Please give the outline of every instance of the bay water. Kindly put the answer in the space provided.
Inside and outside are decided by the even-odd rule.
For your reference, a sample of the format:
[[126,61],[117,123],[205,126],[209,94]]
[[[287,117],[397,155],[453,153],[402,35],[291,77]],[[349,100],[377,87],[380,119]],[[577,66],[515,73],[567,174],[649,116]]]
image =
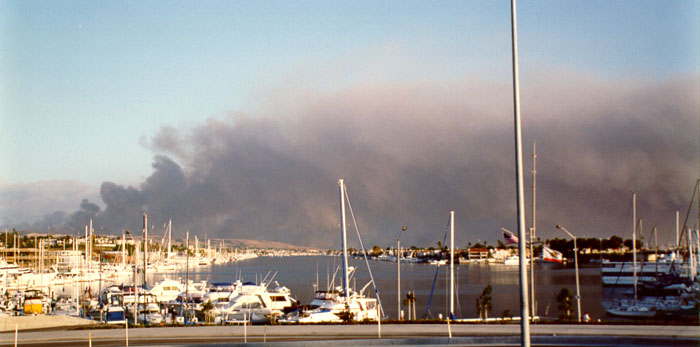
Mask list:
[[[272,278],[271,288],[277,285],[288,287],[301,305],[309,304],[313,298],[314,284],[318,280],[320,290],[327,290],[329,282],[336,286],[341,284],[342,269],[337,272],[333,283],[333,275],[341,264],[341,256],[292,256],[288,257],[263,257],[222,265],[214,265],[190,270],[189,276],[190,280],[206,280],[210,282],[233,282],[238,279],[257,283],[267,276],[267,283]],[[520,316],[519,267],[499,264],[455,264],[455,293],[454,310],[456,318],[479,318],[476,300],[488,284],[492,286],[492,307],[489,317],[499,317],[505,315]],[[420,263],[401,263],[401,297],[404,301],[409,290],[416,293],[416,318],[445,316],[448,311],[449,266],[440,265],[433,289],[437,266]],[[575,296],[576,290],[575,268],[554,264],[535,264],[535,281],[536,315],[543,317],[555,318],[560,314],[556,297],[560,290],[566,286]],[[397,264],[393,262],[376,261],[370,260],[369,264],[375,280],[384,312],[392,319],[397,318]],[[579,267],[582,314],[588,312],[593,320],[603,317],[606,313],[601,304],[603,292],[599,267]],[[350,258],[349,263],[357,269],[350,285],[358,290],[370,283],[370,276],[364,260]],[[185,272],[174,274],[155,274],[151,281],[164,278],[185,279]],[[363,293],[374,297],[375,288],[370,284]],[[403,316],[408,318],[408,307],[402,303]],[[572,308],[572,315],[577,316],[575,299]],[[430,300],[431,289],[433,294]]]

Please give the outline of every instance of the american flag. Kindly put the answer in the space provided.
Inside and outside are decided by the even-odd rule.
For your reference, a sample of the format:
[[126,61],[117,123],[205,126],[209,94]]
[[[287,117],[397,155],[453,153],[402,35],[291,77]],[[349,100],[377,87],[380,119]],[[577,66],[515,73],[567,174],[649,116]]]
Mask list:
[[511,232],[504,230],[503,232],[503,236],[505,240],[505,244],[518,244],[519,240],[517,236]]

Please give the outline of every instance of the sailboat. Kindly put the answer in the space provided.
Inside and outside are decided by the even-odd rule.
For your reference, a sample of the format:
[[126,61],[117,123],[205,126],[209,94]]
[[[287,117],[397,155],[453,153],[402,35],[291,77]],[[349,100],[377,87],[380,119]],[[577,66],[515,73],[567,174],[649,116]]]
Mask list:
[[636,209],[636,193],[633,193],[633,197],[632,201],[633,205],[633,236],[632,240],[633,250],[633,284],[634,288],[633,293],[633,299],[623,299],[610,301],[604,304],[607,312],[613,315],[627,317],[649,318],[655,316],[657,312],[656,307],[653,303],[643,302],[638,301],[637,294],[637,274],[636,243],[636,232],[637,228]]
[[349,285],[350,276],[354,272],[354,268],[348,266],[347,235],[345,205],[346,188],[343,179],[339,179],[339,185],[340,193],[341,235],[343,254],[342,260],[343,274],[343,285],[327,291],[315,291],[314,299],[306,310],[302,309],[290,313],[279,322],[298,323],[338,322],[351,321],[378,321],[378,299],[366,297],[362,294],[372,281],[366,285],[358,292],[351,289]]

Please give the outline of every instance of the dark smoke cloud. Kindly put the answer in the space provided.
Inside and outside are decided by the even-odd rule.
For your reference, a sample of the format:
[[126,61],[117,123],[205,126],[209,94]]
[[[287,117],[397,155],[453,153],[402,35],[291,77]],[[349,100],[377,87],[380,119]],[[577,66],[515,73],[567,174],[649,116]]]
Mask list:
[[[252,114],[233,114],[225,119],[211,119],[193,128],[163,127],[149,142],[156,155],[152,174],[138,187],[126,187],[106,181],[100,191],[105,208],[100,211],[86,205],[70,218],[81,223],[90,212],[105,230],[117,234],[121,229],[141,230],[140,212],[145,210],[157,231],[172,217],[177,237],[182,237],[187,229],[202,237],[264,239],[316,246],[337,246],[339,229],[337,178],[345,178],[365,244],[392,245],[402,225],[407,225],[406,244],[433,245],[442,238],[450,210],[456,210],[457,242],[462,244],[479,239],[496,243],[500,227],[515,228],[515,186],[511,86],[469,81],[439,84],[357,85],[328,95],[294,88],[262,98],[261,107]],[[631,192],[639,192],[639,215],[647,226],[659,225],[661,241],[670,241],[674,210],[685,211],[699,168],[698,77],[678,78],[661,83],[640,81],[605,81],[562,71],[541,76],[522,86],[528,220],[530,226],[531,142],[537,140],[537,222],[540,237],[563,237],[552,226],[560,223],[580,237],[631,236]]]

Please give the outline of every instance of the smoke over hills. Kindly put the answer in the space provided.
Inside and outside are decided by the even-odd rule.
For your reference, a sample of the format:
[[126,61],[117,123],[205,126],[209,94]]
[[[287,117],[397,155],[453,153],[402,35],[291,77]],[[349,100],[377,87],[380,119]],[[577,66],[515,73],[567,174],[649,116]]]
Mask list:
[[[264,98],[259,109],[250,114],[236,113],[225,119],[211,119],[190,129],[165,126],[147,142],[155,154],[152,174],[136,188],[105,181],[99,190],[104,209],[85,199],[77,212],[49,216],[28,228],[45,228],[49,222],[75,234],[90,218],[107,233],[119,233],[122,229],[141,230],[140,213],[145,210],[158,232],[170,217],[179,238],[188,230],[200,237],[262,239],[327,248],[338,244],[338,178],[345,178],[365,244],[392,245],[402,225],[407,225],[406,245],[434,245],[442,236],[450,210],[456,210],[457,241],[462,244],[479,239],[495,242],[500,227],[515,228],[515,193],[511,86],[471,81],[438,84],[358,85],[328,94],[292,89]],[[565,74],[523,86],[522,103],[527,201],[529,206],[531,141],[537,140],[537,223],[540,237],[562,237],[552,227],[560,223],[580,237],[608,237],[615,234],[628,238],[631,219],[630,192],[639,192],[639,215],[647,226],[659,225],[663,242],[670,242],[674,211],[685,211],[698,175],[700,132],[697,76],[656,83],[638,81],[612,82]]]

